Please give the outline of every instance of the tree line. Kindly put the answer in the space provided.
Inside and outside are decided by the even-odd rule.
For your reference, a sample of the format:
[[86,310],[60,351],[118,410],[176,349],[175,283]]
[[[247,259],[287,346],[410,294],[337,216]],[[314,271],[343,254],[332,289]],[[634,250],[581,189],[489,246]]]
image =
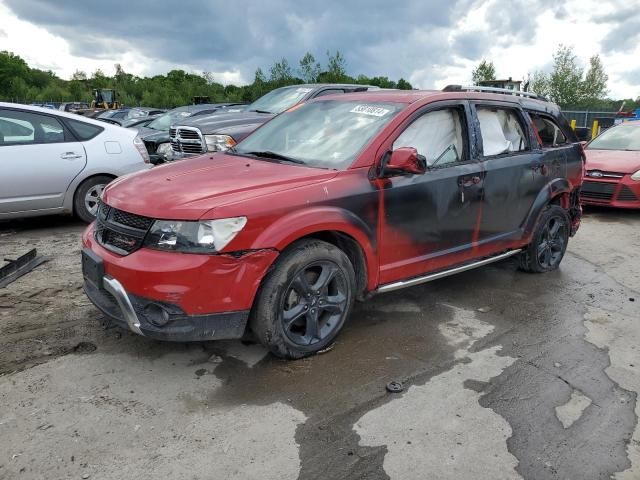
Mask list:
[[[619,109],[624,101],[624,110],[631,110],[640,107],[640,96],[635,99],[631,98],[619,100],[608,98],[608,77],[598,54],[590,57],[587,70],[582,66],[572,47],[560,44],[553,56],[553,66],[551,72],[547,73],[539,70],[534,71],[524,82],[528,91],[533,92],[548,98],[567,110],[576,109],[585,109],[610,111]],[[472,81],[475,85],[482,81],[496,80],[496,72],[494,63],[485,58],[472,70]]]
[[125,105],[170,108],[191,103],[194,96],[209,96],[212,102],[251,102],[273,89],[284,86],[306,83],[351,83],[371,85],[387,88],[412,89],[412,84],[401,78],[395,81],[385,76],[369,77],[365,75],[351,76],[347,73],[346,59],[341,52],[327,53],[327,61],[324,66],[308,51],[300,60],[297,66],[293,66],[284,58],[276,62],[265,72],[259,68],[255,72],[253,82],[247,85],[222,85],[209,71],[201,74],[186,72],[182,70],[172,70],[166,74],[149,77],[142,77],[126,73],[119,64],[115,64],[115,74],[110,77],[99,69],[89,75],[82,71],[76,71],[70,80],[61,79],[51,71],[45,71],[30,67],[22,58],[12,52],[2,51],[0,55],[0,100],[26,103],[39,102],[92,101],[92,89],[112,88],[117,91],[120,102]]

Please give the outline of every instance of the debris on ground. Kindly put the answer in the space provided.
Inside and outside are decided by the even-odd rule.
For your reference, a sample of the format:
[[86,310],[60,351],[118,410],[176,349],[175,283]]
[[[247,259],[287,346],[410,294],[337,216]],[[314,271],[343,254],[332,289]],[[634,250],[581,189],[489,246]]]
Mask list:
[[386,384],[386,390],[391,393],[398,393],[403,391],[404,387],[402,383],[397,381],[392,381]]
[[485,306],[477,309],[477,311],[483,313],[487,313],[491,311],[492,309],[493,308],[489,306]]
[[32,270],[36,267],[48,261],[49,257],[42,256],[40,257],[37,256],[37,250],[34,248],[18,258],[14,260],[5,258],[5,262],[9,264],[0,267],[0,288],[3,288]]

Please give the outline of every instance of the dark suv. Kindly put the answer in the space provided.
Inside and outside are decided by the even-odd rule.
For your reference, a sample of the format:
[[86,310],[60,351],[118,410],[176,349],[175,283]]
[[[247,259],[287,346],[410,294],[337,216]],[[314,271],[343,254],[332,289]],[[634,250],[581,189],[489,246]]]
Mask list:
[[326,348],[337,336],[350,314],[354,300],[423,283],[516,255],[522,270],[546,273],[559,267],[570,237],[578,230],[581,214],[579,195],[583,171],[583,149],[557,107],[530,94],[510,91],[486,93],[480,87],[451,87],[443,91],[382,91],[326,96],[289,109],[254,132],[234,148],[114,181],[104,190],[97,220],[84,234],[83,266],[86,294],[102,311],[133,332],[154,338],[179,341],[236,338],[251,333],[279,357],[298,358]]
[[201,154],[207,152],[224,151],[236,144],[261,125],[280,113],[302,102],[322,96],[365,91],[379,88],[371,86],[354,84],[303,84],[284,87],[273,90],[238,112],[212,115],[182,122],[175,122],[170,131],[170,138],[174,159]]

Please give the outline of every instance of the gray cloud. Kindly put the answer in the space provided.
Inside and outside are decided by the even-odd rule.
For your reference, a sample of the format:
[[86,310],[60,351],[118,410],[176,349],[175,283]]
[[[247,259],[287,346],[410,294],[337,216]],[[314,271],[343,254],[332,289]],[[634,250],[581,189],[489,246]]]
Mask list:
[[625,72],[624,76],[623,77],[629,84],[634,85],[640,85],[640,67],[633,70]]
[[602,41],[602,48],[604,53],[621,52],[627,52],[633,50],[637,45],[640,40],[640,10],[635,6],[621,6],[606,14],[596,15],[593,19],[595,23],[602,24],[607,24],[609,31]]
[[[284,56],[296,69],[298,61],[306,51],[312,52],[321,63],[326,64],[326,51],[340,50],[345,56],[349,73],[419,79],[421,85],[427,87],[445,76],[443,67],[459,66],[478,61],[493,47],[529,43],[535,40],[538,17],[551,9],[558,18],[568,17],[567,9],[554,0],[406,0],[395,2],[384,0],[364,0],[309,2],[290,0],[253,1],[249,0],[183,0],[175,3],[164,0],[112,0],[106,3],[81,0],[0,0],[20,18],[44,28],[68,41],[72,55],[97,59],[114,59],[136,51],[145,57],[144,64],[149,74],[162,73],[171,65],[182,66],[188,69],[221,72],[238,70],[244,79],[251,80],[257,66],[265,69]],[[623,21],[638,13],[624,10],[626,15],[610,14],[599,17],[598,21],[616,26],[603,41],[604,49],[629,49],[637,40],[639,26],[630,27]],[[470,32],[455,31],[457,23],[472,9],[486,4],[486,22],[481,18]]]

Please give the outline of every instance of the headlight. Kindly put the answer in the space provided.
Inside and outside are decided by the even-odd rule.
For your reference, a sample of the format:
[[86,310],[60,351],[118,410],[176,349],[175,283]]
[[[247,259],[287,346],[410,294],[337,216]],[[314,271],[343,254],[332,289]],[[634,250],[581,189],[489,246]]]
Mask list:
[[639,181],[640,179],[640,170],[637,170],[631,177],[631,179],[635,181]]
[[167,160],[172,160],[173,158],[173,152],[174,154],[172,147],[170,143],[166,142],[167,143],[160,143],[156,149],[156,153],[160,156],[164,157]]
[[223,151],[227,150],[232,147],[236,144],[235,140],[231,136],[225,135],[206,135],[204,136],[207,147],[207,150],[213,152],[219,151]]
[[214,253],[221,250],[243,229],[247,222],[246,216],[198,222],[159,220],[155,221],[145,239],[145,246],[154,249],[185,252],[190,253]]

